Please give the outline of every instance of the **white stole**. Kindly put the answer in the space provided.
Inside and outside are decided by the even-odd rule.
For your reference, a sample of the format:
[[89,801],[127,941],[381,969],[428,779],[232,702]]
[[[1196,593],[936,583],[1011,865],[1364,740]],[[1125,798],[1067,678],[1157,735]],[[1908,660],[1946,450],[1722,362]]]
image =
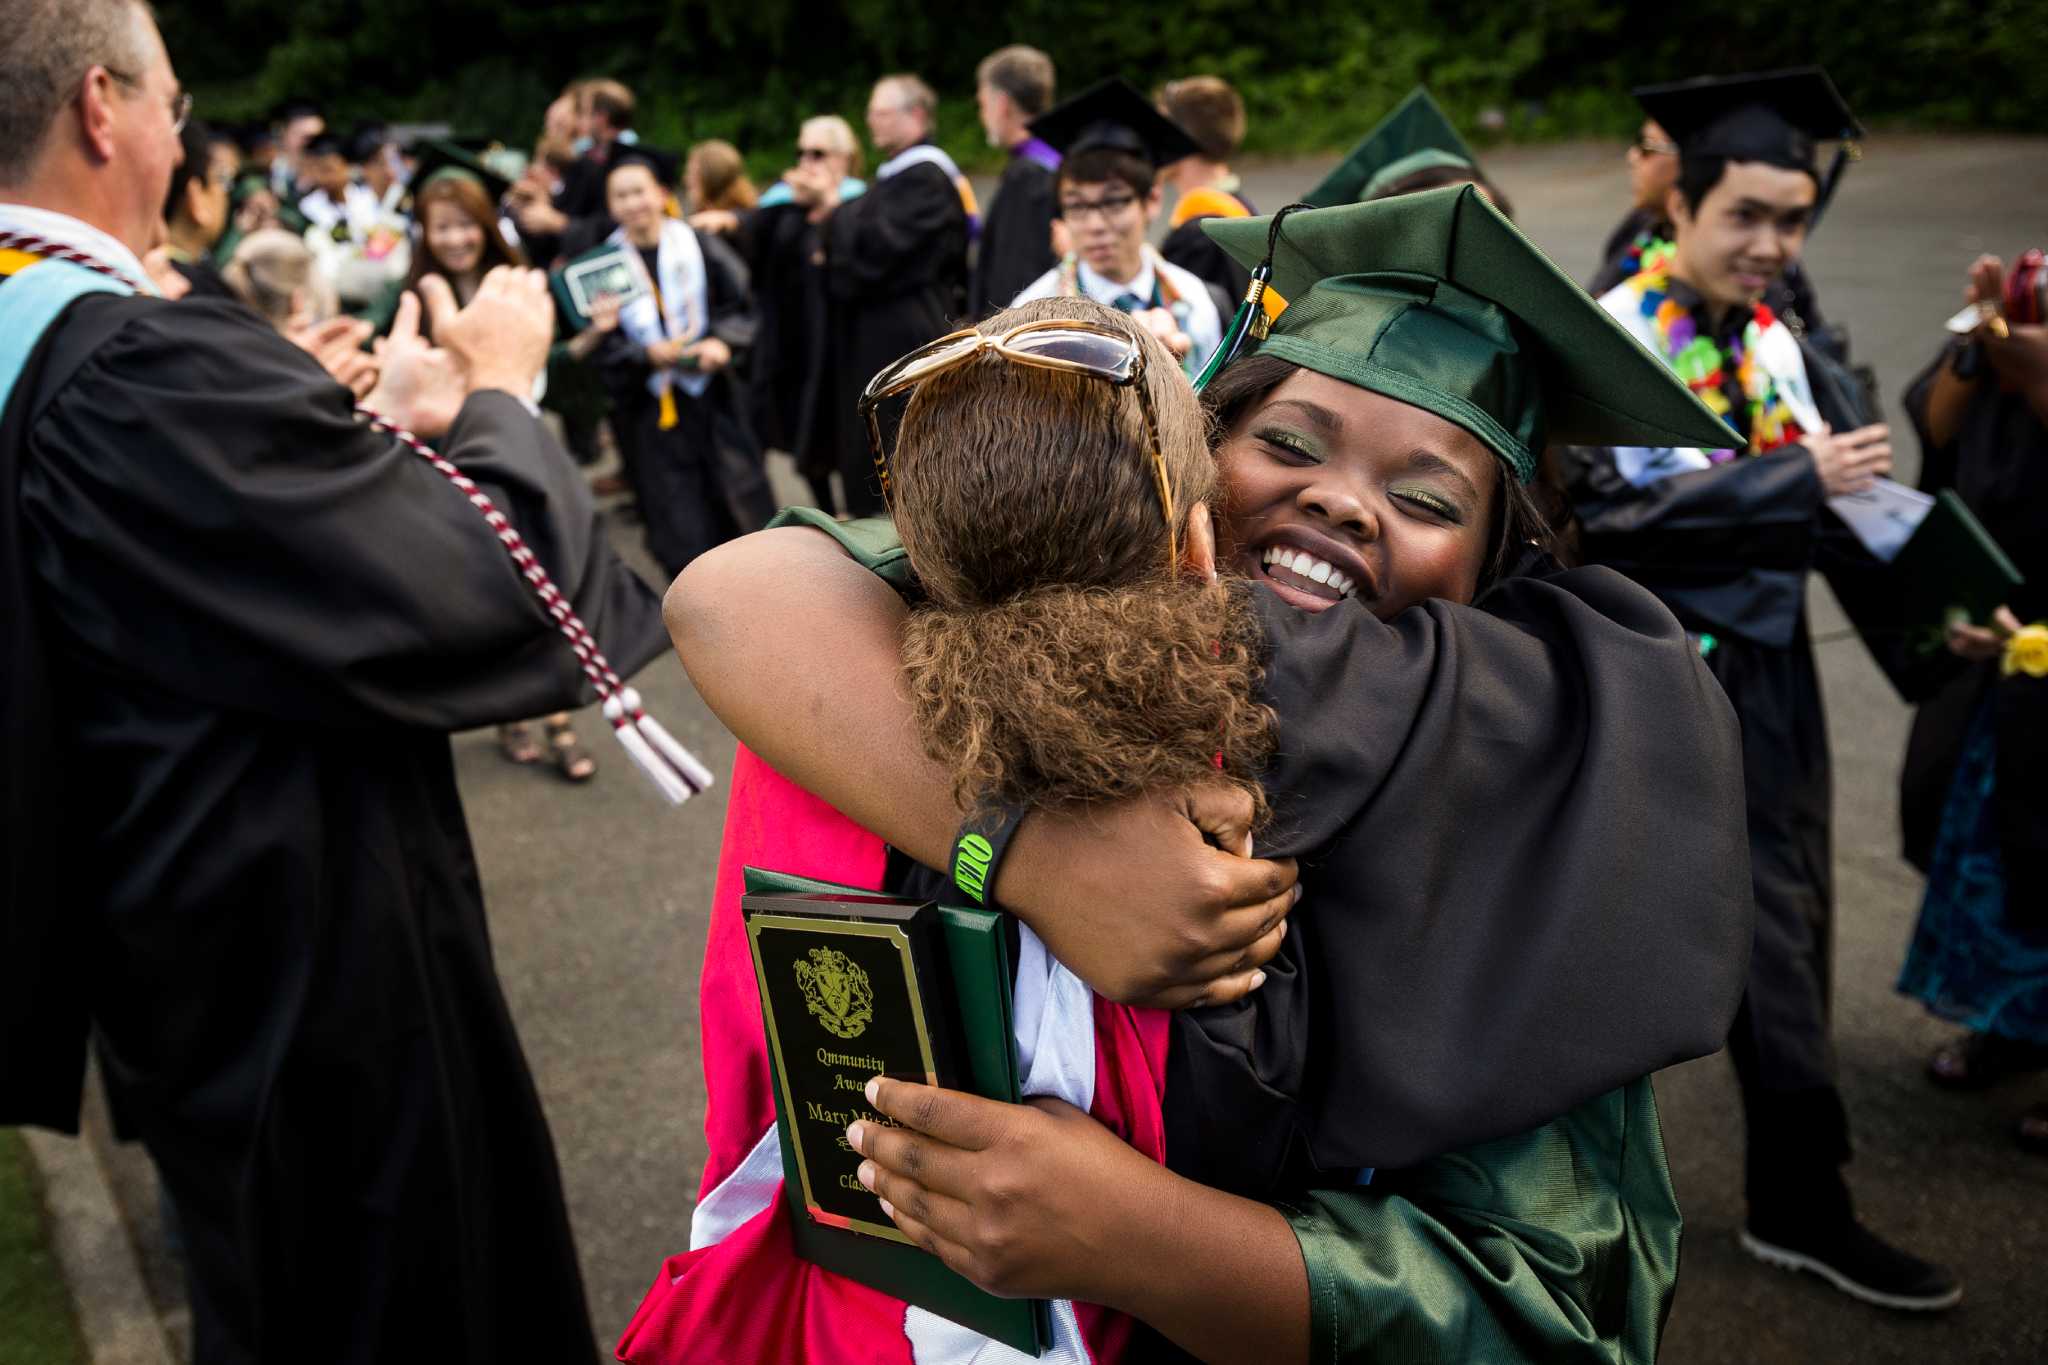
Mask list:
[[[619,325],[629,338],[643,347],[668,338],[688,345],[706,334],[708,327],[708,285],[702,249],[693,230],[681,220],[664,218],[656,256],[659,303],[657,308],[655,281],[649,281],[641,251],[628,241],[623,228],[614,231],[607,242],[620,248],[629,267],[646,289],[620,310]],[[658,398],[673,386],[693,398],[702,396],[711,382],[710,374],[657,367],[648,377],[648,392]]]

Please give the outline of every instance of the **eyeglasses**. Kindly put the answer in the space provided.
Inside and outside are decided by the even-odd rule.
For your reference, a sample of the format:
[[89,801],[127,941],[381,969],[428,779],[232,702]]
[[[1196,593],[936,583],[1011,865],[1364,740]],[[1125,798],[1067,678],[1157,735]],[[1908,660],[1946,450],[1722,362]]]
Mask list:
[[815,148],[810,148],[799,146],[797,150],[797,155],[800,161],[822,160],[829,157],[833,154],[829,149]]
[[1678,156],[1681,149],[1675,142],[1646,138],[1639,138],[1629,144],[1628,153],[1647,156],[1664,155]]
[[1122,195],[1091,202],[1078,201],[1062,203],[1059,208],[1062,220],[1079,223],[1098,216],[1106,220],[1117,217],[1137,202],[1136,196]]
[[[190,92],[180,91],[165,98],[172,123],[173,134],[181,134],[190,117],[195,99]],[[140,80],[108,67],[103,67],[111,78],[137,92],[142,92],[145,88]]]
[[868,426],[875,469],[885,500],[892,488],[877,410],[881,402],[989,351],[1011,363],[1081,375],[1135,390],[1143,417],[1155,482],[1168,530],[1169,569],[1179,566],[1177,516],[1160,439],[1156,410],[1143,379],[1145,358],[1137,339],[1112,327],[1078,320],[1054,319],[1027,323],[992,337],[972,328],[954,332],[906,354],[875,375],[862,394],[857,410]]

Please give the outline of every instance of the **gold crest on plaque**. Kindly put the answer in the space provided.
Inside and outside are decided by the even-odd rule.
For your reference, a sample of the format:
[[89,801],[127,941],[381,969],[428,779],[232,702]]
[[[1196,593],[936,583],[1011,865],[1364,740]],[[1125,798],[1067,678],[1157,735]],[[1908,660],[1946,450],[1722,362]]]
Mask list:
[[843,1039],[857,1038],[873,1017],[873,994],[866,971],[841,952],[832,948],[814,947],[808,951],[809,961],[793,964],[797,980],[810,1011],[828,1031]]

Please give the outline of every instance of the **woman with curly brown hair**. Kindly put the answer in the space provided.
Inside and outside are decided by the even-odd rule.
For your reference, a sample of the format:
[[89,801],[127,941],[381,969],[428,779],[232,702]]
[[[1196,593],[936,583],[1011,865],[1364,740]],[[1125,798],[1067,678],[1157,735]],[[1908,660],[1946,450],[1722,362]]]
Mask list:
[[[1325,211],[1273,226],[1273,285],[1292,302],[1262,349],[1220,384],[1225,525],[1212,523],[1192,397],[1130,323],[1078,300],[1050,301],[934,343],[878,375],[869,395],[916,389],[887,476],[903,550],[854,528],[837,537],[880,571],[916,570],[909,611],[819,537],[774,531],[707,561],[670,592],[671,633],[713,709],[781,768],[930,867],[953,865],[933,825],[1015,829],[1015,853],[987,881],[1020,920],[1019,1041],[1033,1103],[1019,1107],[878,1079],[869,1102],[900,1127],[858,1123],[847,1133],[888,1213],[912,1239],[995,1293],[1104,1304],[1208,1359],[1295,1359],[1350,1350],[1650,1360],[1669,1299],[1678,1226],[1644,1073],[1719,1044],[1739,985],[1746,922],[1734,727],[1676,622],[1616,575],[1519,564],[1527,478],[1547,431],[1702,432],[1713,421],[1469,188]],[[1144,956],[1152,849],[1100,846],[1139,793],[1217,771],[1273,801],[1263,838],[1310,861],[1313,892],[1249,998],[1164,1019],[1094,1001],[1064,964]],[[693,1254],[672,1259],[621,1347],[623,1359],[658,1359],[722,1300],[720,1261],[763,1252],[767,1232],[732,1206],[754,1153],[732,1137],[764,1116],[722,1095],[720,1047],[745,1048],[750,984],[718,979],[732,918],[722,877],[703,995],[712,1150]],[[816,850],[742,800],[740,776],[785,781],[743,753],[727,850],[761,866]],[[981,887],[874,860],[868,885],[950,899]],[[1032,1077],[1069,1035],[1095,1072]],[[1569,1208],[1545,1203],[1546,1171],[1571,1167],[1584,1181]],[[1082,1309],[1080,1335],[1098,1359],[1127,1343]],[[1188,806],[1219,842],[1244,836],[1193,798]],[[921,1362],[921,1312],[891,1303]],[[1108,891],[1061,902],[1059,881]]]

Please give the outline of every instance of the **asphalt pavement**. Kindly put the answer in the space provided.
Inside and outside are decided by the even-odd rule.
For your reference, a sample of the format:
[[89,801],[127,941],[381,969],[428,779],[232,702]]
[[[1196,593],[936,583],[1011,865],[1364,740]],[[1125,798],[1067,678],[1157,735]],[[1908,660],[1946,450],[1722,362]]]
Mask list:
[[[1658,1077],[1664,1131],[1687,1223],[1681,1281],[1663,1358],[1676,1365],[1734,1362],[2043,1362],[2048,1346],[2048,1163],[2017,1152],[2009,1122],[2026,1102],[2048,1098],[2048,1082],[1974,1098],[1938,1093],[1921,1079],[1924,1057],[1951,1032],[1891,989],[1919,902],[1920,880],[1897,856],[1895,781],[1910,715],[1852,639],[1818,646],[1835,758],[1838,912],[1836,1044],[1858,1151],[1851,1178],[1862,1213],[1887,1236],[1956,1268],[1967,1284],[1964,1305],[1937,1319],[1895,1315],[1854,1304],[1813,1281],[1756,1266],[1734,1244],[1741,1217],[1739,1100],[1726,1064],[1712,1057]],[[604,1357],[667,1254],[684,1249],[703,1153],[696,982],[723,818],[722,787],[674,811],[659,803],[588,711],[582,727],[603,767],[594,784],[573,789],[545,770],[506,764],[488,732],[457,736],[454,748],[484,879],[501,974],[553,1125]],[[1828,318],[1847,322],[1859,360],[1875,365],[1892,419],[1905,381],[1934,354],[1973,255],[2048,244],[2048,140],[1876,137],[1851,172],[1807,258]],[[1627,205],[1619,147],[1576,144],[1502,150],[1485,159],[1533,238],[1575,277],[1590,274],[1598,246]],[[723,778],[734,746],[670,659],[636,680],[651,709]],[[161,1299],[172,1300],[145,1165],[130,1156],[111,1163]],[[1323,162],[1251,166],[1245,192],[1263,208],[1277,207],[1316,181]],[[1832,601],[1815,589],[1814,632],[1829,641],[1842,624]],[[1918,453],[1901,429],[1900,477],[1912,478]],[[637,555],[637,528],[619,520],[614,535]],[[786,467],[777,468],[779,490],[796,494]]]

